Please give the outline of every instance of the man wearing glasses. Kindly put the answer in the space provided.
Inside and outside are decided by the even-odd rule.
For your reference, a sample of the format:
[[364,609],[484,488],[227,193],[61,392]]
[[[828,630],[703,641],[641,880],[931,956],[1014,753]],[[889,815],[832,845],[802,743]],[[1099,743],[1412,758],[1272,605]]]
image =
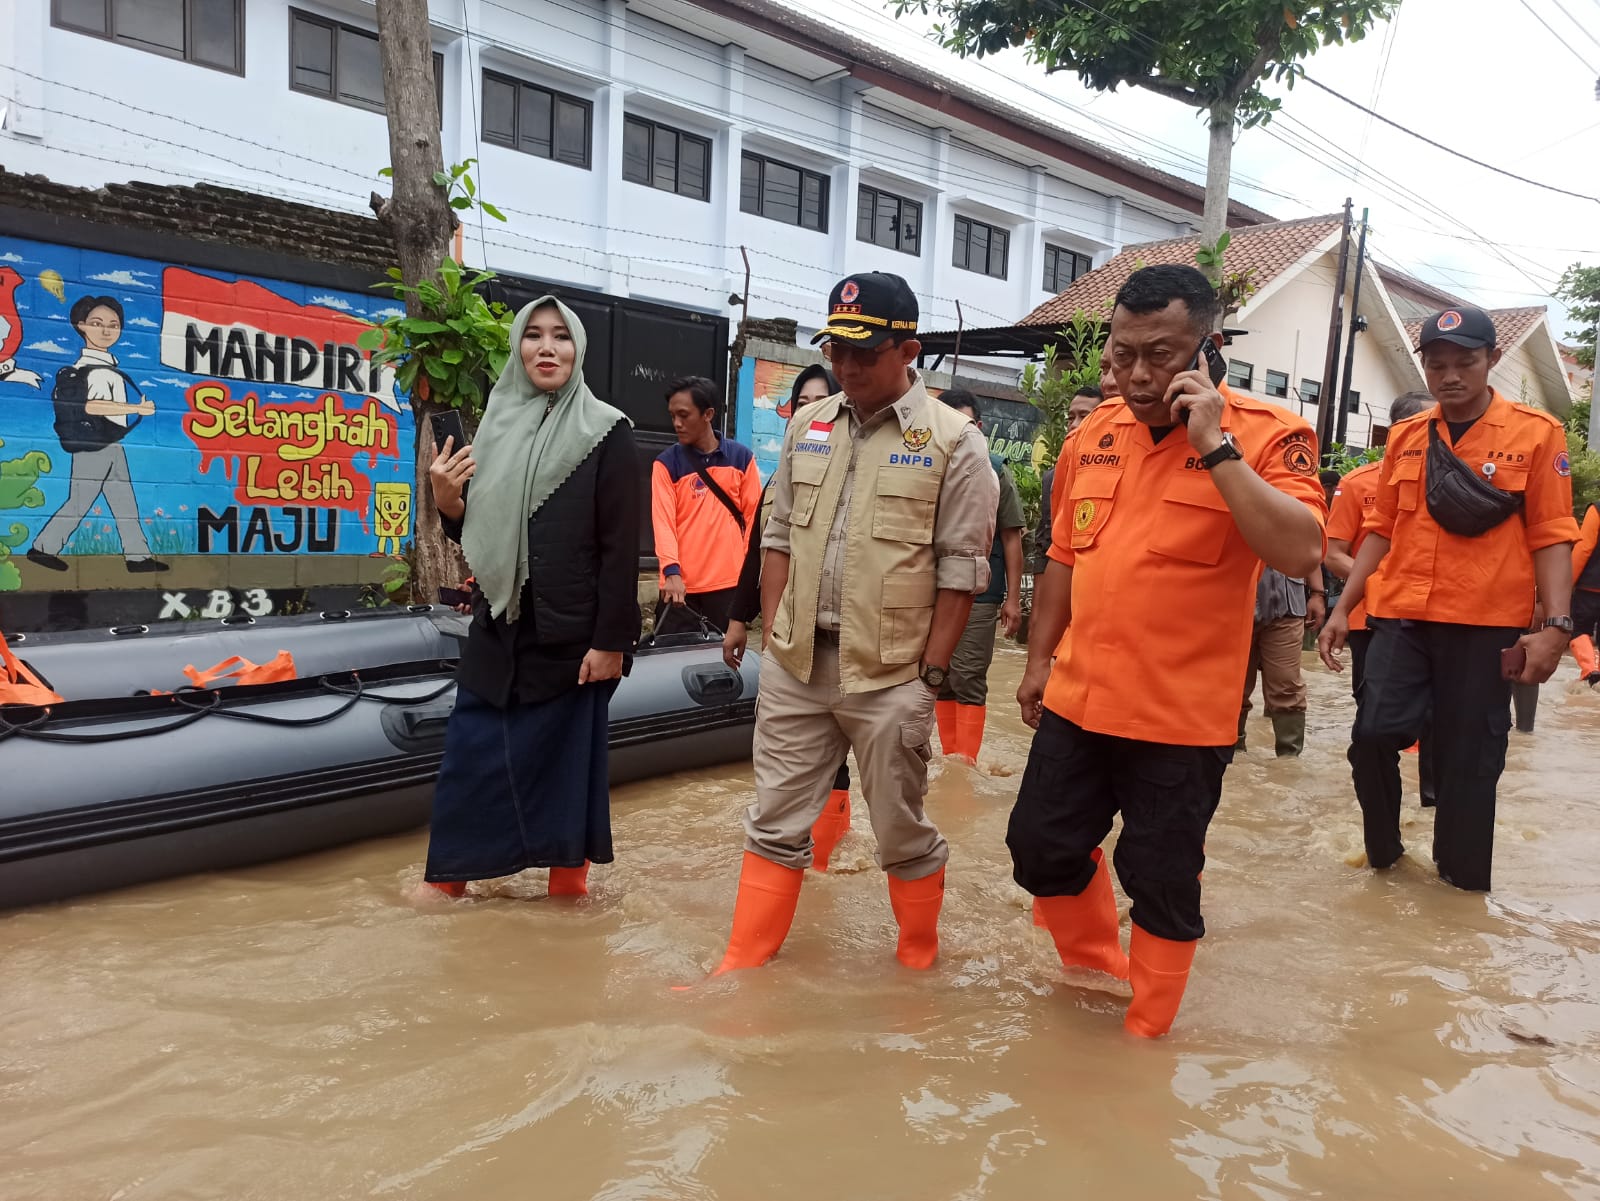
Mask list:
[[948,844],[923,813],[936,698],[975,597],[987,587],[999,487],[984,438],[970,417],[930,397],[913,366],[920,352],[917,299],[902,277],[866,272],[841,281],[830,293],[828,322],[812,341],[822,341],[842,392],[799,410],[789,425],[774,482],[760,578],[764,652],[753,756],[756,798],[745,815],[746,846],[730,942],[718,972],[759,965],[776,953],[788,933],[812,851],[811,834],[845,750],[854,750],[899,933],[897,959],[909,968],[930,968],[936,957]]

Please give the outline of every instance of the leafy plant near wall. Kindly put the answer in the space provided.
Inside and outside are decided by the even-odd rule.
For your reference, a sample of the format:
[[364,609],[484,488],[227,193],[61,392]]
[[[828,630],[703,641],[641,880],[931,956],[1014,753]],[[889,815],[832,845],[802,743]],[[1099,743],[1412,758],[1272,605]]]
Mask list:
[[1038,435],[1046,443],[1040,466],[1053,464],[1066,435],[1068,406],[1081,387],[1097,384],[1100,377],[1099,364],[1108,328],[1106,314],[1092,314],[1080,310],[1058,334],[1058,342],[1043,347],[1042,363],[1029,363],[1024,366],[1019,386],[1024,398],[1042,413]]
[[[410,395],[415,422],[416,471],[412,514],[414,545],[409,555],[408,594],[428,596],[440,585],[457,583],[466,573],[458,549],[443,536],[427,475],[432,456],[431,414],[448,409],[460,410],[469,435],[475,428],[491,384],[508,360],[511,312],[501,303],[486,301],[479,290],[496,276],[491,271],[468,271],[446,253],[435,268],[429,268],[444,241],[434,239],[426,226],[397,217],[388,201],[374,195],[374,209],[394,234],[400,265],[388,271],[388,281],[377,286],[390,292],[406,311],[365,332],[358,341],[377,364],[395,364],[397,385]],[[506,218],[479,195],[471,171],[477,160],[469,159],[420,182],[430,202],[443,197],[453,225],[454,215],[476,209],[498,221]],[[394,171],[387,167],[379,174],[393,179]],[[385,596],[401,591],[385,587]]]
[[1381,460],[1384,453],[1383,446],[1376,446],[1357,451],[1351,451],[1345,444],[1334,442],[1329,444],[1325,459],[1326,465],[1344,475],[1364,465]]
[[1600,453],[1588,446],[1586,437],[1569,427],[1567,437],[1575,515],[1581,519],[1591,504],[1600,504]]
[[[1255,268],[1248,268],[1229,274],[1223,273],[1215,286],[1222,306],[1222,316],[1224,320],[1237,313],[1260,286],[1254,280]],[[1225,231],[1214,245],[1201,245],[1195,252],[1196,262],[1209,278],[1216,279],[1223,270],[1225,252],[1231,241],[1231,233]]]
[[448,258],[440,266],[437,280],[423,280],[414,286],[403,283],[399,267],[388,271],[391,282],[385,285],[402,302],[415,298],[420,315],[397,315],[359,336],[360,347],[372,351],[375,364],[396,363],[396,385],[435,407],[461,409],[472,422],[482,413],[486,383],[497,378],[509,355],[510,312],[502,303],[485,301],[478,289],[496,276],[490,271],[469,272]]
[[[39,476],[51,470],[51,460],[45,452],[34,449],[15,459],[0,461],[0,510],[41,508],[45,502],[45,494],[36,486]],[[0,535],[0,592],[18,590],[21,585],[20,571],[9,561],[13,550],[20,548],[28,538],[28,528],[19,522],[12,522]]]
[[1024,562],[1030,562],[1033,557],[1033,535],[1038,526],[1042,502],[1042,488],[1040,474],[1024,462],[1012,462],[1007,465],[1016,484],[1021,502],[1025,521],[1023,533],[1024,551]]

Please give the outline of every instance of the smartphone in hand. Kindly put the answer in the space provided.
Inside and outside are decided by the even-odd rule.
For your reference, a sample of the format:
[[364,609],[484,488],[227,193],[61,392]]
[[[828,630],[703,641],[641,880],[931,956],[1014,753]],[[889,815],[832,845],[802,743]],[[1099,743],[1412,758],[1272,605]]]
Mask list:
[[1504,680],[1513,682],[1517,681],[1526,668],[1527,658],[1526,648],[1519,643],[1503,650],[1501,654],[1501,675]]
[[453,439],[452,454],[468,444],[460,412],[454,409],[430,414],[430,420],[435,443],[436,452],[442,452],[447,439]]
[[[1214,387],[1220,386],[1227,376],[1227,366],[1209,335],[1202,340],[1186,370],[1199,370],[1204,360],[1208,375]],[[1180,412],[1180,419],[1187,426],[1189,418],[1189,410],[1185,409]]]
[[440,604],[453,607],[463,605],[470,605],[472,601],[472,592],[468,589],[445,587],[441,586],[438,590]]

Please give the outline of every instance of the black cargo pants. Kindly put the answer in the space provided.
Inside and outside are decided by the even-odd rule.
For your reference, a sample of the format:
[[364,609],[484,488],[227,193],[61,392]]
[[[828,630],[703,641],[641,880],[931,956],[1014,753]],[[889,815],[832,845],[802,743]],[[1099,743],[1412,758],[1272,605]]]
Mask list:
[[1034,896],[1080,895],[1095,875],[1090,853],[1109,835],[1115,814],[1121,813],[1123,826],[1113,858],[1116,874],[1132,903],[1131,920],[1156,937],[1179,941],[1197,940],[1205,933],[1200,907],[1205,834],[1220,799],[1223,775],[1234,754],[1231,747],[1192,747],[1145,742],[1087,731],[1046,708],[1034,739],[1006,835],[1017,883]]
[[1510,723],[1510,684],[1500,677],[1500,654],[1524,633],[1523,629],[1375,618],[1368,618],[1373,635],[1366,659],[1348,756],[1361,809],[1368,860],[1376,868],[1390,867],[1404,851],[1399,832],[1401,793],[1397,753],[1431,728],[1437,801],[1433,855],[1443,879],[1463,889],[1486,890],[1490,887],[1497,783],[1504,766]]

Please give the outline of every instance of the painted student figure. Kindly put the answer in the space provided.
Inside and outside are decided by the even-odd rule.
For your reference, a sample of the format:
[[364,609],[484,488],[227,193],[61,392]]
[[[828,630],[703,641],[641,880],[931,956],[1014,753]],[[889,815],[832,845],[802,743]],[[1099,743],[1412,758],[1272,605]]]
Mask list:
[[154,415],[156,407],[119,368],[110,348],[121,338],[125,314],[119,301],[109,295],[78,298],[68,317],[85,344],[78,361],[58,371],[54,388],[55,430],[63,449],[71,455],[71,484],[68,499],[43,527],[25,557],[48,570],[66,571],[69,565],[58,555],[101,497],[113,515],[129,572],[163,572],[169,565],[152,558],[143,530],[122,440],[142,418]]
[[425,881],[447,895],[462,896],[467,882],[549,867],[551,895],[585,895],[589,864],[613,861],[608,788],[608,706],[620,677],[628,672],[640,629],[637,587],[641,479],[629,420],[596,397],[583,381],[586,332],[575,314],[550,296],[521,309],[511,328],[512,354],[490,395],[474,446],[455,448],[449,440],[430,468],[430,482],[446,535],[460,542],[474,577],[473,618],[457,675],[457,696],[435,793]]

